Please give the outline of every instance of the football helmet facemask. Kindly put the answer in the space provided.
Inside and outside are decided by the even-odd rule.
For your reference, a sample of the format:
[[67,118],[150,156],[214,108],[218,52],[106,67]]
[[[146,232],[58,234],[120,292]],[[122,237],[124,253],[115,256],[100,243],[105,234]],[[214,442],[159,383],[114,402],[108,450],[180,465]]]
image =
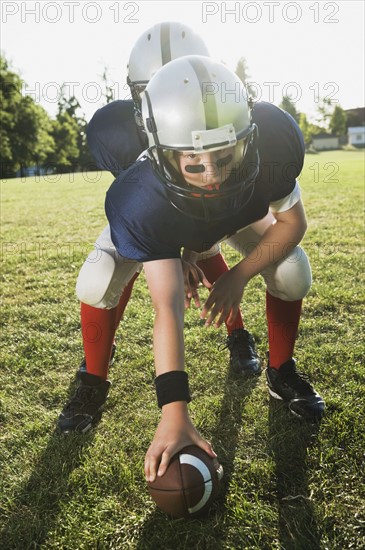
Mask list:
[[259,168],[257,145],[258,132],[256,125],[251,122],[251,109],[244,85],[235,73],[222,64],[207,57],[191,55],[172,61],[156,73],[147,86],[142,98],[142,115],[149,142],[149,154],[153,166],[165,188],[170,202],[180,211],[192,218],[208,221],[215,221],[232,216],[250,200]]

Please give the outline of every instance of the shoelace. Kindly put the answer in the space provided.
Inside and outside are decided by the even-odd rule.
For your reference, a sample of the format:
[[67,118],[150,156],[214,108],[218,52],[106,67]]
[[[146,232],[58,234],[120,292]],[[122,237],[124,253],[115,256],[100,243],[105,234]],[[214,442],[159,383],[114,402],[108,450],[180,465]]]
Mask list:
[[244,355],[248,358],[255,358],[255,354],[253,348],[254,344],[252,336],[246,332],[241,332],[235,336],[235,334],[228,336],[225,343],[221,344],[220,349],[227,349],[232,350],[233,346],[236,346],[237,352]]
[[308,390],[313,391],[313,388],[309,381],[309,378],[307,374],[302,372],[295,369],[291,372],[283,373],[281,375],[284,381],[290,385],[295,389],[301,390]]
[[88,386],[81,386],[77,388],[75,395],[71,399],[65,410],[73,411],[71,410],[78,410],[79,406],[84,404],[85,402],[90,401],[95,394],[95,388]]

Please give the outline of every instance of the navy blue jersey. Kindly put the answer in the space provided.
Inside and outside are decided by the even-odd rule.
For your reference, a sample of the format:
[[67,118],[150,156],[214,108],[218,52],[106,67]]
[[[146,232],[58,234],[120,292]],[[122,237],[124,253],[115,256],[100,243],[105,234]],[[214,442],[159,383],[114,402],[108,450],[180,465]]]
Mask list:
[[135,121],[133,101],[129,100],[117,100],[108,104],[97,111],[92,118],[87,127],[87,139],[90,150],[99,169],[110,171],[116,177],[122,171],[128,168],[148,146],[147,137],[138,127]]
[[111,230],[112,239],[118,251],[123,256],[141,262],[171,258],[179,258],[182,247],[198,252],[204,252],[217,242],[258,220],[263,218],[268,212],[270,203],[286,197],[293,191],[297,177],[302,169],[304,157],[304,142],[299,128],[292,117],[280,109],[268,103],[261,102],[255,105],[253,113],[253,121],[257,124],[259,131],[259,141],[260,169],[253,188],[253,193],[249,202],[240,209],[233,211],[227,219],[217,222],[192,219],[177,210],[168,200],[164,186],[155,172],[149,159],[138,161],[126,171],[120,174],[107,192],[105,207]]
[[[115,177],[122,171],[126,170],[148,146],[146,135],[138,128],[135,122],[133,102],[129,100],[116,100],[99,109],[94,115],[88,125],[87,132],[88,144],[99,169],[111,171]],[[254,105],[252,119],[262,131],[259,142],[259,152],[261,161],[259,178],[269,181],[275,181],[281,177],[283,172],[284,177],[290,176],[293,167],[294,172],[303,161],[304,149],[303,139],[300,131],[296,125],[285,125],[284,116],[291,118],[288,114],[266,102],[260,102]],[[294,157],[286,164],[281,161],[288,147]],[[276,133],[281,129],[280,141],[276,141]],[[298,145],[297,149],[290,143],[293,139]],[[285,133],[281,132],[286,129]]]
[[290,193],[294,187],[295,182],[301,171],[303,166],[305,150],[305,146],[303,136],[299,127],[291,115],[281,109],[266,102],[260,102],[254,105],[252,120],[258,126],[259,132],[258,148],[260,160],[260,170],[256,182],[264,182],[265,188],[270,187],[271,202],[283,198],[281,187],[285,181],[288,185],[288,190],[291,186]]

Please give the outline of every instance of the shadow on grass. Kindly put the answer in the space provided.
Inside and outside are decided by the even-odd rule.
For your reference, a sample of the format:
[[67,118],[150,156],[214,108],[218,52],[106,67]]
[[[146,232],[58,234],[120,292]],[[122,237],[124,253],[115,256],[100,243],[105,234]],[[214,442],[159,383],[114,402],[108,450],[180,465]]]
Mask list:
[[[12,510],[3,529],[0,533],[1,548],[16,550],[23,550],[40,547],[51,530],[57,517],[61,503],[65,497],[69,498],[69,478],[73,471],[83,462],[84,452],[94,439],[93,431],[82,436],[74,434],[67,436],[62,436],[55,430],[51,435],[46,447],[38,459],[29,478],[20,489],[11,506]],[[73,393],[75,385],[74,381],[70,384],[69,395]]]
[[218,422],[212,437],[212,444],[218,455],[221,463],[224,469],[224,482],[219,500],[222,508],[223,507],[233,472],[233,468],[240,431],[242,427],[242,416],[245,404],[260,379],[258,376],[246,379],[244,379],[230,372],[226,379],[224,397],[222,403]]
[[307,458],[308,450],[315,442],[321,424],[307,422],[292,416],[281,402],[270,398],[269,417],[269,448],[275,460],[276,482],[276,494],[278,501],[280,547],[288,550],[301,549],[320,550],[321,546],[321,537],[317,522],[308,482],[307,465]]
[[225,502],[233,471],[236,450],[242,423],[242,415],[245,404],[259,380],[259,376],[245,380],[229,371],[225,381],[224,396],[220,409],[218,421],[212,433],[211,442],[224,469],[223,485],[218,500],[212,505],[209,515],[201,519],[184,520],[186,519],[173,520],[158,510],[154,511],[145,521],[136,547],[137,550],[146,550],[160,548],[168,549],[191,548],[198,548],[202,550],[218,550],[223,547],[226,526],[223,517],[225,510]]

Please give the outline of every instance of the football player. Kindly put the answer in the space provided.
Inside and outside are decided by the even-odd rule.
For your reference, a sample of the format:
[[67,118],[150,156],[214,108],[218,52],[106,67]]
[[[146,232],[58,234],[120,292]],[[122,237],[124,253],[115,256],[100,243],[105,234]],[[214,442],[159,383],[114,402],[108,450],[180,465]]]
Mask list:
[[208,325],[218,326],[236,316],[246,285],[254,276],[261,274],[265,282],[269,351],[266,375],[270,394],[286,403],[293,414],[311,420],[321,419],[325,402],[297,367],[293,355],[303,299],[311,286],[311,272],[308,258],[299,244],[306,231],[306,219],[298,180],[304,158],[304,142],[299,127],[291,116],[277,107],[265,102],[255,104],[251,110],[244,86],[235,74],[224,65],[202,56],[188,56],[169,62],[152,77],[142,96],[142,114],[149,141],[149,151],[115,180],[107,193],[105,207],[116,252],[112,256],[109,247],[99,251],[109,257],[114,271],[127,280],[143,265],[155,312],[154,332],[155,382],[161,418],[145,460],[145,479],[153,481],[157,475],[163,475],[172,456],[187,444],[196,444],[214,457],[212,446],[199,434],[190,419],[187,406],[190,399],[188,376],[184,368],[184,296],[181,251],[183,247],[201,254],[224,239],[242,255],[242,260],[216,280],[200,314]]
[[[58,427],[64,433],[75,431],[83,433],[89,430],[99,419],[111,384],[107,379],[109,365],[113,359],[115,351],[114,336],[131,294],[133,285],[140,271],[123,274],[120,281],[114,270],[113,256],[115,252],[108,226],[96,242],[96,251],[90,255],[78,278],[77,293],[81,302],[81,324],[85,356],[78,371],[79,387],[59,416]],[[203,40],[187,26],[176,22],[164,22],[156,25],[144,32],[133,47],[129,58],[127,82],[131,91],[132,100],[121,100],[113,101],[97,111],[88,126],[87,134],[89,147],[100,169],[108,170],[116,177],[128,168],[149,145],[141,116],[141,93],[157,70],[171,60],[189,54],[210,55]],[[184,279],[186,292],[185,305],[189,307],[191,299],[200,307],[197,286],[201,283],[210,288],[220,275],[228,271],[228,267],[220,251],[218,244],[200,254],[185,250],[183,256]],[[230,351],[230,366],[237,373],[245,375],[256,375],[261,373],[261,363],[256,351],[253,337],[244,327],[241,314],[238,310],[235,318],[226,323],[228,333],[227,346]],[[99,251],[108,248],[110,252],[109,256],[102,255]]]

